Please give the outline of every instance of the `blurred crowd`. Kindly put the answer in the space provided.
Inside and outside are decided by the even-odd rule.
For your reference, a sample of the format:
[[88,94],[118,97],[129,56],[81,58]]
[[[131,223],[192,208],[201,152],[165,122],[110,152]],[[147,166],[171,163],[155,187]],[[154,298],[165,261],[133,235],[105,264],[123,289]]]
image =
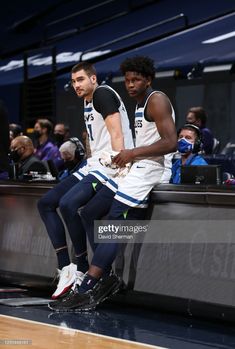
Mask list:
[[[61,122],[54,125],[48,118],[38,118],[35,122],[32,132],[26,134],[21,125],[14,123],[9,123],[9,118],[7,109],[3,101],[0,101],[0,115],[1,119],[0,138],[0,180],[10,179],[27,180],[33,177],[33,175],[44,175],[48,173],[55,179],[62,179],[69,175],[71,172],[75,171],[77,167],[86,156],[85,148],[88,144],[86,131],[83,132],[83,137],[82,141],[75,137],[71,138],[70,133],[69,126]],[[41,176],[41,178],[49,178]],[[88,148],[86,153],[89,153]]]

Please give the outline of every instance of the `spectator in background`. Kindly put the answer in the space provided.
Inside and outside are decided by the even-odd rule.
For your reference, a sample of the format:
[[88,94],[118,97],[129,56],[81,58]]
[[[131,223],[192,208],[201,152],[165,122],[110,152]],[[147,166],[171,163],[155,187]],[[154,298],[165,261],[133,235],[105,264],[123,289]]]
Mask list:
[[193,107],[188,110],[186,117],[186,122],[190,124],[192,124],[200,128],[202,140],[202,150],[206,155],[211,154],[212,154],[213,150],[214,141],[214,137],[210,129],[206,128],[207,116],[206,112],[205,111],[202,107]]
[[11,140],[15,138],[15,137],[23,135],[22,128],[19,124],[12,123],[9,125],[9,129],[10,141],[13,141]]
[[181,166],[183,165],[187,166],[192,165],[207,165],[207,163],[198,153],[201,149],[201,134],[200,129],[196,126],[192,124],[185,124],[178,132],[178,138],[177,151],[181,154],[181,158],[175,161],[172,168],[172,172],[171,183],[176,184],[181,184]]
[[1,122],[0,133],[0,180],[4,179],[8,179],[9,163],[8,155],[10,142],[9,137],[9,127],[8,112],[3,102],[3,101],[0,100],[0,118]]
[[33,134],[35,138],[36,144],[36,148],[35,155],[38,159],[46,161],[49,160],[53,160],[53,161],[59,170],[61,168],[60,167],[63,163],[62,159],[61,159],[58,147],[51,142],[50,139],[51,133],[53,129],[53,126],[51,122],[47,119],[38,119],[35,124],[34,127],[34,132]]
[[34,147],[32,141],[29,137],[25,136],[18,136],[12,140],[10,148],[10,157],[13,162],[18,165],[17,168],[17,173],[16,177],[18,177],[19,181],[23,179],[25,174],[29,174],[31,172],[36,172],[44,174],[48,173],[47,172],[47,167],[38,158],[34,156]]
[[59,174],[59,180],[61,180],[67,177],[71,174],[75,172],[80,168],[82,167],[82,163],[84,159],[84,165],[86,164],[85,157],[85,150],[82,144],[79,140],[79,139],[74,137],[63,143],[59,149],[62,158],[64,162],[65,168],[65,170],[61,171]]
[[63,143],[69,139],[69,132],[70,134],[69,126],[68,126],[63,123],[57,123],[54,127],[54,134],[53,136],[54,142],[57,146],[59,148]]

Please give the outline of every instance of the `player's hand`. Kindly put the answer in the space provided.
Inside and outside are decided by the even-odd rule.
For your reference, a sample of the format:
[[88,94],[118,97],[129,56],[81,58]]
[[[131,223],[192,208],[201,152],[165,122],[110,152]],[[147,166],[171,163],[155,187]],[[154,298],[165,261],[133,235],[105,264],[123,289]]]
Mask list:
[[114,163],[120,167],[124,167],[127,165],[125,164],[131,163],[134,159],[133,149],[124,149],[126,150],[121,150],[121,152],[115,156],[113,157],[112,162]]

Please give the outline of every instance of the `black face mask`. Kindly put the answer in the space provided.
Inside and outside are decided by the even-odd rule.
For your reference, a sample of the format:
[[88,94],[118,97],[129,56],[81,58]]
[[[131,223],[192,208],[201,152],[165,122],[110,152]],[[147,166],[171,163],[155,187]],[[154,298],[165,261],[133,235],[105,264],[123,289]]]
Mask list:
[[64,141],[64,136],[63,134],[55,133],[54,133],[53,137],[56,144],[61,145]]
[[19,154],[17,150],[11,150],[9,156],[10,154],[10,159],[14,162],[16,163],[20,160],[21,156]]
[[64,164],[65,168],[69,170],[69,171],[73,170],[73,169],[76,165],[76,163],[75,162],[70,160],[71,161],[65,161]]
[[35,138],[35,139],[39,139],[41,135],[40,131],[35,130],[33,133],[33,134]]

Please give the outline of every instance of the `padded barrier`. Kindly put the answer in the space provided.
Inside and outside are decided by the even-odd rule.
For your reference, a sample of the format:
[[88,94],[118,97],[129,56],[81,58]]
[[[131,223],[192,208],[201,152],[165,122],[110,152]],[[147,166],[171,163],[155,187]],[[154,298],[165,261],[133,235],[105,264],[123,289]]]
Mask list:
[[[201,220],[206,224],[212,222],[219,226],[224,222],[220,236],[221,242],[210,243],[206,240],[199,244],[187,243],[161,243],[157,242],[152,243],[132,244],[123,245],[122,252],[117,258],[116,266],[127,287],[127,291],[121,300],[128,303],[141,302],[142,306],[148,306],[173,310],[226,320],[235,319],[234,313],[235,301],[234,297],[235,291],[235,253],[234,244],[228,239],[224,239],[224,228],[232,227],[234,223],[235,211],[235,187],[229,186],[213,186],[159,185],[152,191],[149,216],[154,225],[156,236],[165,231],[159,231],[162,221],[168,222],[172,220],[178,224],[178,228],[174,230],[175,236],[184,229],[184,220],[194,223],[195,230],[190,232],[203,237],[204,231],[197,222]],[[14,184],[8,185],[0,183],[0,255],[1,277],[7,276],[7,281],[11,280],[11,276],[17,275],[22,284],[26,286],[25,278],[39,288],[43,280],[48,280],[50,286],[56,267],[56,258],[36,208],[36,203],[40,196],[50,188],[51,184]]]

